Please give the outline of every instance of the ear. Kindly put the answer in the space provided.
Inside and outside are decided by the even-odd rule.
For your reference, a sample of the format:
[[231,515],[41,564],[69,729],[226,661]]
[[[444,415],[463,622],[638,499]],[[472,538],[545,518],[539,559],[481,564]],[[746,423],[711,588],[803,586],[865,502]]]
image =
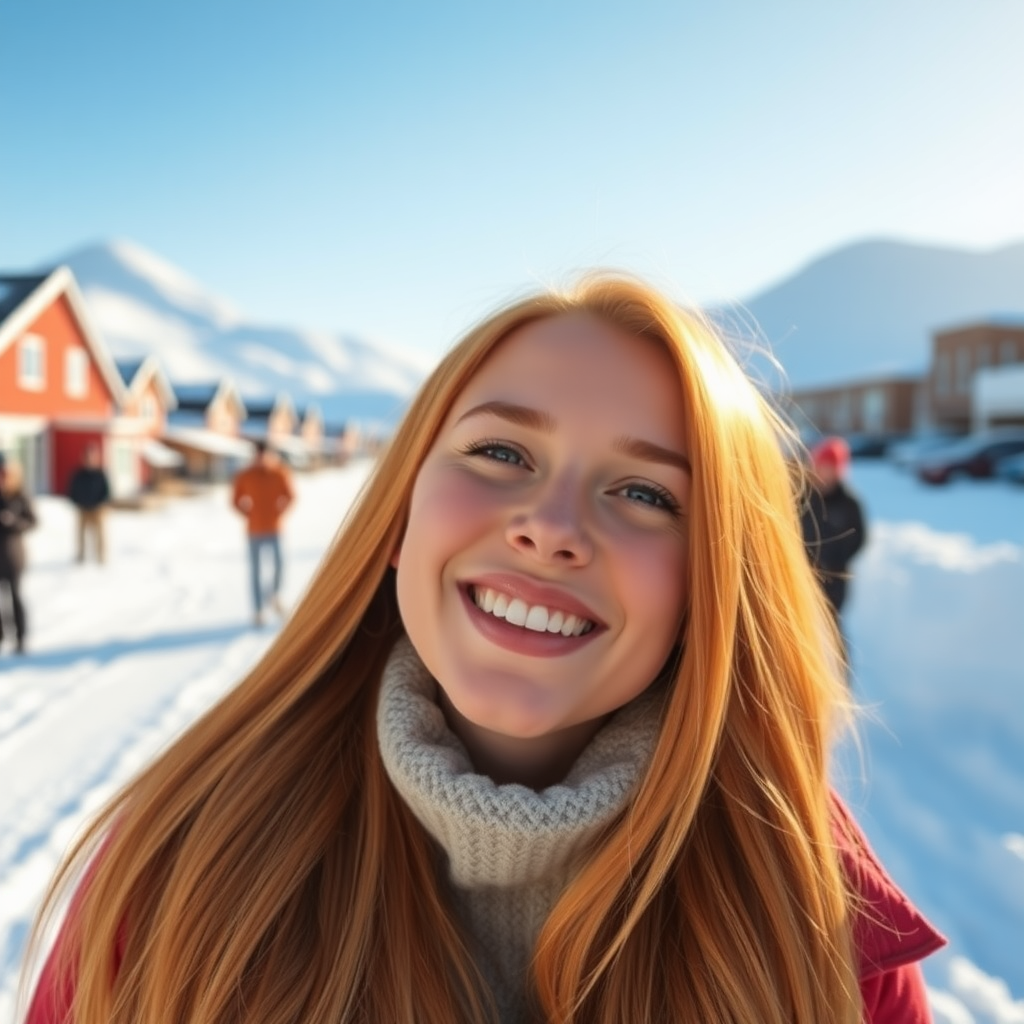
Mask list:
[[397,569],[399,565],[400,556],[402,545],[402,540],[399,540],[390,558],[390,564],[392,568]]

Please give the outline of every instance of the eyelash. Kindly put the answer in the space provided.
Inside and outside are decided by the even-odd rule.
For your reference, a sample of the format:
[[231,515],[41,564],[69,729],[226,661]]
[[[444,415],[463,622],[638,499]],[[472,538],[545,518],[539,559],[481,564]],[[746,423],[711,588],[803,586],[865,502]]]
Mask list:
[[650,506],[655,508],[660,507],[677,519],[681,512],[681,508],[671,493],[658,485],[646,483],[644,484],[630,484],[623,487],[621,491],[635,490],[648,492],[654,496],[661,502],[661,506]]
[[460,449],[461,453],[468,456],[483,456],[494,462],[502,464],[513,465],[509,460],[496,458],[490,453],[496,450],[511,452],[525,464],[526,460],[524,454],[516,447],[506,442],[497,440],[482,440],[470,444]]
[[[493,462],[505,465],[517,465],[508,459],[496,458],[492,453],[497,450],[512,453],[525,465],[526,459],[523,453],[516,447],[504,441],[494,440],[483,440],[467,445],[460,449],[462,454],[468,456],[482,456]],[[629,484],[621,488],[619,493],[631,490],[643,491],[654,496],[661,504],[659,505],[642,502],[634,502],[636,504],[654,508],[660,508],[677,519],[681,513],[681,507],[671,493],[661,486],[651,483]]]

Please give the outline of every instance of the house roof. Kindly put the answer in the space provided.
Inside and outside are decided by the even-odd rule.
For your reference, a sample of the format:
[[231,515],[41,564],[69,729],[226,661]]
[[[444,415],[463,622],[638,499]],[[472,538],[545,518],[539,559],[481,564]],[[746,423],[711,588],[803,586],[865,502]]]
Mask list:
[[289,395],[285,392],[280,392],[272,399],[261,397],[250,397],[245,401],[249,419],[256,419],[265,420],[276,414],[286,411],[291,415],[293,419],[297,419],[294,403]]
[[319,405],[315,403],[310,403],[303,408],[299,413],[299,417],[302,422],[315,422],[323,425],[323,416]]
[[240,458],[251,458],[253,450],[252,442],[244,438],[228,437],[200,427],[179,427],[175,426],[167,429],[162,438],[163,442],[193,449],[211,454]]
[[129,394],[133,393],[141,394],[151,379],[166,410],[174,409],[178,403],[176,395],[156,356],[151,354],[142,359],[116,361],[116,366]]
[[0,275],[0,325],[2,325],[7,316],[37,287],[46,280],[46,275],[5,275]]
[[247,407],[233,381],[228,377],[223,377],[219,381],[199,383],[173,383],[172,387],[176,398],[178,409],[184,411],[205,411],[214,401],[225,400],[234,403],[239,413],[239,419],[244,420],[249,414]]
[[938,336],[985,328],[1008,329],[1019,330],[1024,329],[1024,313],[1002,312],[996,312],[972,319],[946,325],[933,331],[934,335]]
[[80,329],[88,351],[116,405],[122,406],[125,396],[125,388],[105,341],[92,321],[81,292],[70,269],[63,265],[45,275],[0,275],[0,354],[35,321],[59,296],[65,298]]

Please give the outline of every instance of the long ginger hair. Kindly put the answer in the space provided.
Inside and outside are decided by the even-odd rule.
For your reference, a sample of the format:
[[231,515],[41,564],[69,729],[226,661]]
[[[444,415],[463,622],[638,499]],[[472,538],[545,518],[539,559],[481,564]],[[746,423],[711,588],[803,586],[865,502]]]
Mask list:
[[552,910],[535,945],[532,979],[538,1018],[556,1024],[689,1020],[710,1024],[855,1024],[861,1017],[850,924],[853,906],[830,827],[827,751],[845,703],[833,629],[799,537],[795,488],[785,460],[785,427],[707,323],[631,278],[597,273],[566,292],[543,293],[518,302],[477,326],[444,358],[417,396],[351,510],[298,607],[269,651],[247,677],[111,802],[68,856],[46,897],[44,921],[93,857],[70,914],[63,960],[76,979],[75,1024],[296,1024],[467,1024],[493,1018],[469,949],[446,900],[433,843],[391,786],[376,747],[375,707],[382,668],[401,630],[390,558],[400,540],[416,474],[459,392],[497,343],[521,325],[565,312],[588,311],[633,335],[661,342],[677,362],[694,474],[689,512],[690,598],[684,637],[652,759],[628,807],[603,835]]

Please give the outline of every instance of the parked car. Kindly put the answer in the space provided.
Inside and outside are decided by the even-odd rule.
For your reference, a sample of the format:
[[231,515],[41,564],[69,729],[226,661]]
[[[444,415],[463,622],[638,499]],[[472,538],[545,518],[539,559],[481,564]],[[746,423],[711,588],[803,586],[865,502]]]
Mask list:
[[1024,485],[1024,452],[998,459],[994,468],[994,475],[998,477],[1015,483]]
[[910,436],[890,446],[886,453],[886,457],[895,467],[905,470],[914,470],[919,462],[958,441],[960,436],[948,433],[925,433]]
[[898,440],[899,435],[859,433],[847,435],[845,439],[850,449],[851,457],[856,458],[880,458],[885,456],[890,446]]
[[926,483],[942,484],[957,476],[966,476],[975,478],[992,477],[997,460],[1024,451],[1024,430],[988,432],[969,436],[922,459],[917,465],[917,476]]

